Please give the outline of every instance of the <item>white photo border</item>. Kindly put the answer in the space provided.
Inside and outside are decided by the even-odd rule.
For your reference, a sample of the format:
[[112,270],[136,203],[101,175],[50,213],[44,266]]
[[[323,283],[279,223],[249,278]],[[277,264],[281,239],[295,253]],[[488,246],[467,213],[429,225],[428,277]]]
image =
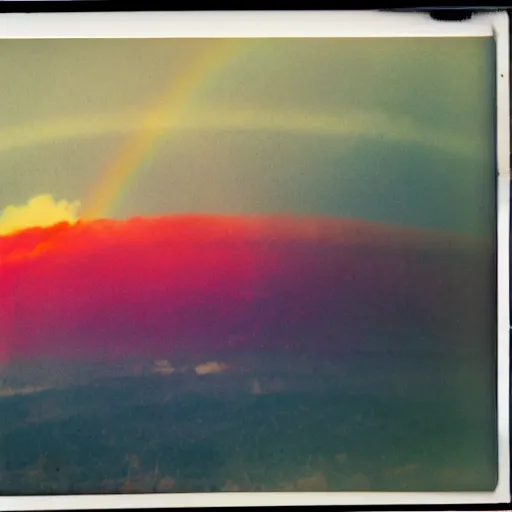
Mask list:
[[409,13],[330,11],[211,11],[194,12],[16,13],[0,14],[0,39],[77,38],[129,38],[290,37],[495,37],[497,53],[497,203],[498,263],[497,267],[498,319],[498,431],[499,479],[494,492],[401,493],[397,492],[280,492],[165,494],[114,495],[0,496],[0,511],[33,510],[64,510],[142,508],[339,505],[364,506],[405,505],[449,505],[510,503],[509,394],[509,342],[510,326],[509,303],[509,239],[510,193],[509,52],[508,15],[504,12],[482,13],[462,22],[433,21],[428,14]]

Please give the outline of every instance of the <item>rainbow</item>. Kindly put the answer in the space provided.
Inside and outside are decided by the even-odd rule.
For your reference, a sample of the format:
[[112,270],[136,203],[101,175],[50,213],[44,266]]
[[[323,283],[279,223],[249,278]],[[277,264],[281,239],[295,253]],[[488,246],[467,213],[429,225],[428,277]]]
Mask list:
[[178,79],[174,81],[164,95],[157,100],[140,121],[141,130],[128,139],[119,153],[101,174],[99,180],[94,186],[89,196],[85,199],[84,204],[83,218],[88,219],[104,217],[124,193],[130,184],[130,180],[141,166],[152,157],[161,138],[165,135],[167,131],[178,126],[187,108],[191,96],[209,75],[244,47],[240,40],[230,39],[214,39],[211,43]]

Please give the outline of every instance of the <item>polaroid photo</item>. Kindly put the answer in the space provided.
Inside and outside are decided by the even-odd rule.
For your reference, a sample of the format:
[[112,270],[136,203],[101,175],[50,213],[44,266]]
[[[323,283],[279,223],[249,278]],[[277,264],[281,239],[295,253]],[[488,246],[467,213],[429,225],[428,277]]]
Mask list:
[[423,14],[320,12],[223,12],[2,14],[0,27],[0,510],[299,505],[458,505],[509,502],[509,90],[508,19],[505,13],[480,14],[465,22],[438,22]]

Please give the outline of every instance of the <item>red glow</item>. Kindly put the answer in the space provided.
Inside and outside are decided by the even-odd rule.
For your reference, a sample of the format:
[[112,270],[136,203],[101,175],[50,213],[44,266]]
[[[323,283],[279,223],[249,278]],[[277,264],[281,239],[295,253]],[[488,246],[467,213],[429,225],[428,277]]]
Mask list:
[[288,347],[333,345],[346,343],[343,338],[363,337],[369,332],[386,332],[411,322],[448,322],[454,313],[467,313],[469,304],[460,299],[482,289],[482,275],[488,268],[474,265],[475,246],[446,235],[350,221],[311,218],[183,216],[122,221],[99,221],[33,229],[0,239],[0,358],[27,356],[64,355],[82,357],[118,356],[138,353],[157,354],[179,350],[206,350],[242,347],[271,348],[280,343]]

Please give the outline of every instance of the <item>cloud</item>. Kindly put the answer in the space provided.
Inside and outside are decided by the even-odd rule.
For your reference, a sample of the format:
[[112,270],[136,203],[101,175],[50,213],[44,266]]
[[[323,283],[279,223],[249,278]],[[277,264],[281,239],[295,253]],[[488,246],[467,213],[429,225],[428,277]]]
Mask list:
[[62,222],[75,223],[78,219],[78,213],[80,206],[80,202],[76,201],[71,203],[65,200],[56,201],[49,193],[31,198],[25,205],[10,205],[4,208],[0,214],[0,235],[5,235],[31,227],[48,227]]
[[209,362],[203,363],[196,366],[194,370],[197,375],[215,374],[224,372],[230,367],[226,364],[217,362],[218,361],[211,361]]
[[153,373],[155,373],[163,375],[167,375],[175,372],[175,370],[172,366],[170,362],[167,360],[158,360],[154,362]]
[[[487,344],[488,318],[474,311],[485,311],[492,253],[470,242],[445,235],[356,221],[308,217],[232,217],[195,215],[132,219],[125,221],[104,220],[28,230],[0,238],[0,360],[15,357],[57,357],[88,358],[150,357],[160,361],[155,367],[160,373],[171,371],[170,358],[199,357],[204,361],[218,361],[220,352],[237,350],[274,351],[292,350],[333,351],[381,347],[384,338],[387,349],[449,351],[450,343],[464,343],[464,350],[470,350],[472,337],[483,346]],[[417,333],[423,329],[430,334],[421,338]],[[219,367],[206,366],[199,372]]]
[[7,397],[21,395],[26,395],[41,392],[52,388],[48,386],[26,386],[19,388],[5,387],[0,387],[0,397]]

